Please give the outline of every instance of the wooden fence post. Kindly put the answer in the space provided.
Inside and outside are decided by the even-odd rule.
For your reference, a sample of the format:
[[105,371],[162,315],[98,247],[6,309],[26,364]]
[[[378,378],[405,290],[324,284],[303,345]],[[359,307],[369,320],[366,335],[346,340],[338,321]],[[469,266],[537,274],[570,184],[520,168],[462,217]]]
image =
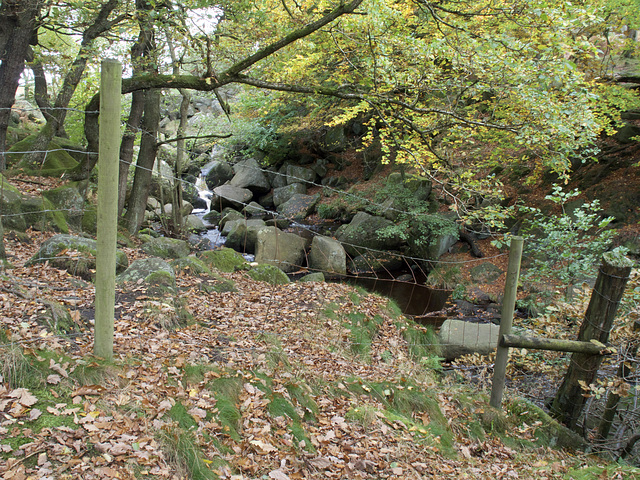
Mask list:
[[[603,344],[607,343],[618,305],[621,299],[633,265],[631,261],[622,255],[609,252],[603,255],[603,260],[583,322],[580,329],[578,337],[579,341],[587,342],[594,340]],[[582,353],[574,353],[571,357],[569,368],[551,406],[551,414],[558,418],[568,427],[575,430],[586,400],[580,382],[589,385],[593,383],[602,360],[602,356]]]
[[497,349],[496,356],[490,401],[490,405],[495,408],[500,408],[504,391],[505,380],[509,349],[509,347],[500,345],[503,335],[508,335],[511,331],[516,300],[518,283],[523,245],[523,237],[512,237],[511,242],[509,260],[502,306],[501,317],[499,332],[499,341]]
[[95,324],[94,355],[111,360],[113,353],[116,256],[118,185],[120,132],[121,94],[122,66],[119,61],[105,59],[101,64],[100,110],[99,123],[100,128],[99,139],[97,219],[97,245],[95,291]]

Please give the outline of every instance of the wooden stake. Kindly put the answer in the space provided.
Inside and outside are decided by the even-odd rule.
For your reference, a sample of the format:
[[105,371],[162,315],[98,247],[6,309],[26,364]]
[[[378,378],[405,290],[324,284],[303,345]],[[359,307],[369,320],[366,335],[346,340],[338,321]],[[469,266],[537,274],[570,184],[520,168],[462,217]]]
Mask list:
[[[523,245],[523,237],[512,237],[511,242],[509,260],[504,293],[499,333],[499,339],[511,332],[516,299]],[[509,347],[502,346],[500,340],[497,349],[496,356],[490,401],[490,405],[495,408],[501,408],[504,389],[507,363],[508,359]]]
[[114,311],[115,295],[118,184],[120,133],[121,93],[122,69],[120,61],[102,60],[101,67],[99,156],[98,163],[97,245],[95,291],[95,328],[94,355],[110,360],[113,356]]

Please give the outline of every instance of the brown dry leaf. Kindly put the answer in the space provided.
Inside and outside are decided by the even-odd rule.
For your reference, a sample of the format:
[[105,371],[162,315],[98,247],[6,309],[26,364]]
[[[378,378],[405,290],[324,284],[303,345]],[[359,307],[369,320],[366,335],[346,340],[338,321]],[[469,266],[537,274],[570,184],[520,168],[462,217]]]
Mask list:
[[49,368],[59,374],[66,378],[68,378],[69,374],[68,373],[62,366],[58,364],[52,359],[50,359],[50,363]]
[[325,469],[330,468],[333,464],[333,462],[327,458],[323,457],[318,457],[307,461],[309,462],[308,463],[319,469]]
[[257,453],[263,455],[265,455],[271,452],[274,452],[278,450],[277,448],[270,444],[259,440],[253,440],[249,442],[251,443],[250,444],[255,447]]
[[61,376],[57,374],[52,374],[47,376],[47,383],[56,385],[56,384],[60,383],[61,379]]
[[269,473],[269,478],[273,479],[274,480],[290,480],[290,477],[283,472],[282,470],[278,469],[279,470],[274,470]]
[[100,385],[86,385],[80,387],[72,392],[71,396],[73,397],[77,396],[96,395],[101,395],[106,392],[106,388]]
[[38,401],[36,397],[31,394],[27,389],[23,388],[19,388],[12,391],[8,397],[15,398],[18,403],[26,407],[32,406]]

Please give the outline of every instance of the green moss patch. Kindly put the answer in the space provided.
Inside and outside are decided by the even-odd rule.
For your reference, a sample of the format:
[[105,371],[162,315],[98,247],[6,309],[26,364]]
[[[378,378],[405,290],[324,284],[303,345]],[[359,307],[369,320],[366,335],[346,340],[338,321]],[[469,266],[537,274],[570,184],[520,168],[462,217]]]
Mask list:
[[227,248],[223,248],[219,250],[214,250],[197,253],[197,257],[210,267],[223,272],[232,272],[244,269],[247,263],[242,255],[231,249]]
[[262,281],[274,285],[281,285],[290,283],[290,280],[284,272],[275,266],[266,264],[262,264],[251,268],[247,273],[251,278],[257,281]]

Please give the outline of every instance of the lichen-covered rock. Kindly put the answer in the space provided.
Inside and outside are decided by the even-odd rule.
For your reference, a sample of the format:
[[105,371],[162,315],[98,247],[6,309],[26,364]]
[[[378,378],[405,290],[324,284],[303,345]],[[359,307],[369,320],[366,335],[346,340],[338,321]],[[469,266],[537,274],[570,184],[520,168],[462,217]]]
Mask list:
[[215,188],[213,191],[213,195],[211,201],[211,209],[219,210],[228,207],[240,209],[244,208],[253,198],[253,194],[251,190],[226,184]]
[[83,224],[83,218],[85,207],[85,203],[84,198],[80,191],[82,189],[86,189],[86,182],[72,182],[42,193],[44,197],[51,201],[54,209],[60,210],[69,226],[73,229],[78,231],[82,230]]
[[336,237],[343,245],[347,253],[355,257],[365,253],[367,249],[380,250],[393,250],[398,248],[403,242],[399,234],[393,233],[387,235],[383,235],[383,231],[395,225],[392,222],[382,217],[370,215],[364,212],[358,212],[354,217],[350,223],[339,228],[336,232]]
[[314,212],[316,205],[320,199],[320,195],[318,194],[312,195],[294,194],[289,200],[277,207],[277,211],[286,218],[292,220],[301,220],[312,214]]
[[313,169],[305,167],[294,165],[288,165],[286,170],[287,178],[287,184],[290,185],[296,183],[300,183],[308,185],[315,182],[316,178],[316,173]]
[[[56,268],[65,270],[74,275],[79,276],[85,279],[91,279],[95,274],[97,246],[97,242],[93,239],[65,234],[58,234],[43,242],[38,251],[27,263],[27,265],[48,262],[52,266]],[[128,260],[124,252],[116,250],[116,272],[122,272],[127,268]]]
[[191,251],[189,244],[183,240],[164,237],[160,237],[156,238],[153,238],[141,246],[142,250],[149,255],[166,259],[174,259],[188,256]]
[[307,241],[301,237],[291,233],[285,233],[275,227],[264,227],[258,232],[257,238],[255,259],[257,263],[275,265],[285,272],[291,272],[297,270],[302,266],[305,256],[305,252]]
[[301,183],[292,183],[292,184],[274,189],[273,194],[273,204],[277,207],[286,202],[292,197],[296,194],[306,194],[307,191],[306,186]]
[[150,257],[142,259],[136,260],[121,274],[116,279],[117,284],[134,283],[138,285],[143,284],[146,288],[146,293],[151,296],[158,297],[165,297],[167,294],[172,295],[176,293],[176,282],[175,273],[170,264],[160,258],[154,257]]
[[207,186],[210,190],[222,185],[233,178],[234,174],[233,167],[227,162],[220,160],[214,160],[209,166],[210,168],[206,175],[205,180]]
[[243,220],[235,221],[226,238],[225,246],[240,252],[245,253],[254,254],[256,249],[257,237],[259,231],[266,226],[265,222],[259,219],[251,219],[247,220]]
[[244,188],[248,189],[257,194],[263,194],[269,191],[271,188],[269,181],[256,160],[250,158],[237,163],[233,168],[235,173],[234,177],[231,179],[230,184],[235,187]]
[[222,248],[222,249],[196,253],[196,256],[211,268],[225,272],[232,272],[246,268],[247,262],[241,254],[229,248]]
[[499,332],[499,326],[491,323],[486,324],[467,322],[462,320],[450,319],[445,321],[441,327],[439,335],[439,341],[441,346],[442,356],[447,360],[451,360],[463,355],[477,353],[481,355],[485,355],[494,351],[497,347]]
[[183,272],[192,275],[199,275],[203,274],[210,275],[211,271],[204,261],[194,256],[187,256],[171,261],[170,265],[175,272]]
[[281,285],[290,283],[290,280],[283,271],[275,266],[266,264],[262,264],[251,268],[247,273],[251,278],[257,281],[262,281],[274,285]]
[[228,222],[231,222],[239,220],[244,220],[244,215],[237,211],[232,209],[226,208],[228,209],[223,210],[221,218],[218,224],[220,231],[222,232]]
[[316,272],[304,276],[300,278],[299,282],[324,282],[325,280],[324,274],[321,272]]
[[309,267],[314,270],[339,274],[346,274],[346,253],[340,242],[331,238],[323,236],[315,236],[313,239],[309,256]]

